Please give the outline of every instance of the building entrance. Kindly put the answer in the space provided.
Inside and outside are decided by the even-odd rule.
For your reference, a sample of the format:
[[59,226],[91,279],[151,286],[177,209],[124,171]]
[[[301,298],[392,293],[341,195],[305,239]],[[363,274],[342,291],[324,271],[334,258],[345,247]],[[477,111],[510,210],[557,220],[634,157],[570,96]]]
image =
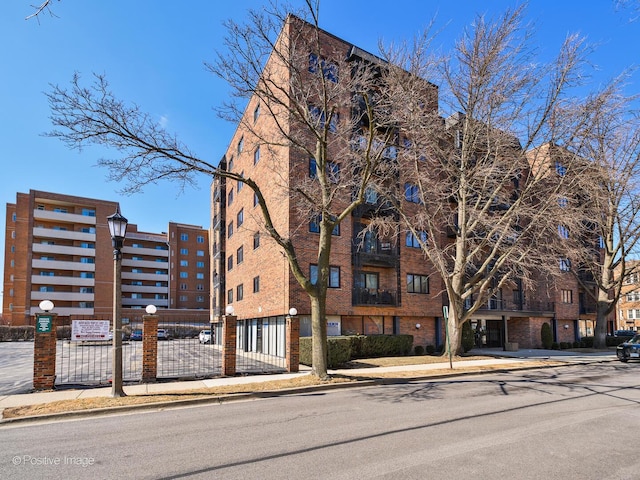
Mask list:
[[486,347],[502,347],[504,344],[504,331],[503,324],[502,320],[486,320]]

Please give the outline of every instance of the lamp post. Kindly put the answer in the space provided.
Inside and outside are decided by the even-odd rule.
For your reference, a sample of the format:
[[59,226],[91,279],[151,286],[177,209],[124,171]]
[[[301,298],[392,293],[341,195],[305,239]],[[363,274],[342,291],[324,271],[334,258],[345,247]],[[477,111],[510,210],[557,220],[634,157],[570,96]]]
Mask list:
[[120,210],[118,205],[116,212],[112,215],[107,217],[107,220],[114,250],[114,275],[113,306],[113,334],[112,367],[112,397],[120,397],[125,396],[122,383],[122,326],[121,311],[122,301],[121,278],[121,251],[126,234],[126,230],[128,222],[126,218],[121,215]]

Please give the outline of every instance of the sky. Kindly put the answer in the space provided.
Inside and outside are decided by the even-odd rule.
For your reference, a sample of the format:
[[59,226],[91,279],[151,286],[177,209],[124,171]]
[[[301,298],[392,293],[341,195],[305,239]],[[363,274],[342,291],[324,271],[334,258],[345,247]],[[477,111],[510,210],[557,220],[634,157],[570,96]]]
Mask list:
[[[138,105],[180,138],[197,156],[215,164],[222,157],[235,126],[217,117],[215,110],[231,93],[227,85],[203,67],[205,62],[213,62],[217,51],[224,51],[224,20],[245,21],[248,9],[262,9],[269,0],[108,0],[52,0],[53,17],[44,11],[38,19],[24,20],[42,0],[14,0],[0,2],[0,199],[1,204],[14,203],[18,192],[27,193],[31,189],[120,202],[122,214],[142,232],[164,232],[170,221],[209,227],[209,178],[201,177],[197,187],[181,192],[176,184],[162,182],[130,197],[118,193],[123,186],[106,180],[107,171],[95,164],[100,157],[117,158],[117,153],[92,147],[79,152],[69,149],[59,140],[42,135],[52,129],[46,94],[53,84],[68,87],[75,72],[90,83],[92,73],[105,74],[116,97]],[[409,41],[435,18],[435,27],[441,32],[433,45],[448,49],[479,12],[492,17],[518,5],[519,1],[481,0],[321,0],[319,19],[323,29],[374,54],[380,43]],[[568,34],[580,33],[598,47],[592,55],[594,82],[603,82],[640,63],[638,48],[640,37],[639,0],[630,0],[630,6],[619,8],[615,0],[529,0],[526,15],[535,27],[537,45],[542,56],[552,57]],[[0,245],[4,246],[5,216],[4,208],[0,217]],[[628,87],[631,93],[639,93],[637,74]],[[300,6],[302,0],[293,0],[289,3]]]

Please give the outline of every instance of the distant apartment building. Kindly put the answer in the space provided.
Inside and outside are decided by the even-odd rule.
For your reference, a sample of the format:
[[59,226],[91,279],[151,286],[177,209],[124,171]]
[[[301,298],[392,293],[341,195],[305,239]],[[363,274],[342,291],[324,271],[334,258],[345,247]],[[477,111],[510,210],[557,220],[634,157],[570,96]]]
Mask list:
[[[638,260],[630,262],[630,266],[633,267],[632,273],[626,274],[623,283],[620,297],[616,306],[615,317],[616,319],[615,330],[640,330],[640,273],[635,269],[639,264]],[[620,275],[618,270],[617,275]]]
[[[374,215],[394,213],[383,208],[383,201],[370,191],[364,204],[343,220],[333,234],[326,318],[328,335],[359,334],[412,334],[416,345],[442,345],[445,337],[442,307],[447,304],[442,281],[425,259],[416,238],[409,234],[380,235],[364,229]],[[240,182],[217,177],[211,185],[211,212],[212,315],[221,315],[229,305],[246,325],[245,336],[248,342],[258,342],[266,324],[284,319],[292,306],[299,314],[301,335],[311,335],[309,298],[290,272],[288,262],[282,251],[266,232],[254,193]],[[542,280],[535,291],[525,291],[517,280],[497,293],[473,316],[472,325],[480,333],[483,344],[492,347],[503,347],[507,338],[525,348],[541,347],[541,325],[546,322],[552,325],[555,341],[571,342],[593,332],[596,308],[569,268],[569,262],[550,257],[561,273],[552,280]],[[258,131],[273,129],[274,119],[255,96],[248,102],[244,118],[239,124],[222,158],[220,166],[234,173],[260,180],[272,186],[262,191],[272,209],[271,214],[275,227],[294,242],[299,260],[312,279],[316,265],[319,228],[314,221],[306,222],[299,217],[286,189],[277,187],[296,180],[295,175],[313,177],[315,165],[308,158],[282,145],[276,155],[245,127],[250,124]],[[373,57],[361,49],[320,29],[320,56],[330,65],[330,55],[340,52],[355,61]],[[298,19],[290,18],[280,36],[312,34],[312,27]],[[310,73],[317,63],[318,53],[311,53],[307,60]],[[405,202],[415,202],[405,182]],[[397,181],[401,186],[405,181],[401,176]]]
[[[118,209],[117,202],[32,190],[28,193],[17,193],[16,202],[7,204],[6,208],[3,321],[16,325],[31,323],[41,300],[54,301],[54,312],[64,318],[108,318],[112,315],[113,287],[113,249],[106,218]],[[129,223],[122,253],[122,296],[123,316],[141,315],[147,305],[152,304],[165,311],[196,312],[200,315],[208,315],[210,285],[209,274],[209,249],[208,230],[195,226],[169,222],[167,232],[157,233],[139,232],[136,224]]]

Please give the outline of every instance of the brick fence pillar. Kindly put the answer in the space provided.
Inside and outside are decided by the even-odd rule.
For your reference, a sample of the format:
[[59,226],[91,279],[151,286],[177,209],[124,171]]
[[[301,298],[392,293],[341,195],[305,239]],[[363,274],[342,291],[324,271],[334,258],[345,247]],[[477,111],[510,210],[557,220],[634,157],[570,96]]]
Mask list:
[[299,372],[299,334],[300,330],[298,318],[287,315],[286,320],[286,364],[288,372]]
[[57,333],[57,314],[47,313],[45,314],[36,314],[36,327],[34,335],[34,353],[33,386],[34,390],[49,390],[54,388],[55,382],[56,351]]
[[234,376],[236,373],[236,346],[237,324],[237,316],[233,315],[224,315],[222,318],[222,376]]
[[158,324],[158,315],[145,315],[143,318],[143,330],[142,347],[143,351],[142,358],[142,382],[145,383],[155,382],[157,378],[157,374],[158,340],[157,336]]

